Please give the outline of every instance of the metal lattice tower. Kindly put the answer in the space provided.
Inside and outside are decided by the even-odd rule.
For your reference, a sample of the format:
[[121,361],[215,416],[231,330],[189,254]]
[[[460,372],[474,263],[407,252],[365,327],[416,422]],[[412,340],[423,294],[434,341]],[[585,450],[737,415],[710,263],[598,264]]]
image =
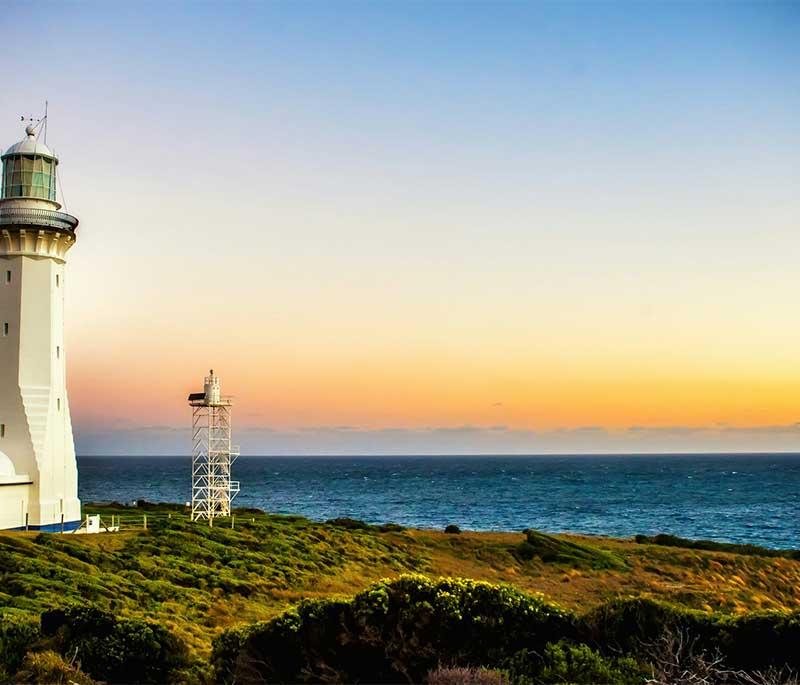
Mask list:
[[211,527],[215,518],[230,516],[232,501],[239,492],[239,482],[231,480],[231,466],[239,455],[239,448],[231,446],[231,423],[232,401],[220,395],[220,381],[211,370],[204,383],[204,392],[190,394],[188,400],[193,409],[192,430],[193,449],[192,454],[192,492],[191,517],[192,521],[207,520]]

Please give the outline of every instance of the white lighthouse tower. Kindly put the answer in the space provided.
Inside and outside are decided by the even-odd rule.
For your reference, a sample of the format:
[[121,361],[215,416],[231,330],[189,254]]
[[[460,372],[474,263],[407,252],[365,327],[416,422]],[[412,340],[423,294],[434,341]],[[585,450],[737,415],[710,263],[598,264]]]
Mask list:
[[62,212],[56,198],[57,156],[39,139],[36,126],[28,125],[24,139],[9,148],[2,156],[2,189],[0,193],[0,529],[23,528],[55,531],[77,529],[81,516],[77,487],[77,468],[65,379],[64,312],[65,267],[67,252],[75,242],[78,219]]

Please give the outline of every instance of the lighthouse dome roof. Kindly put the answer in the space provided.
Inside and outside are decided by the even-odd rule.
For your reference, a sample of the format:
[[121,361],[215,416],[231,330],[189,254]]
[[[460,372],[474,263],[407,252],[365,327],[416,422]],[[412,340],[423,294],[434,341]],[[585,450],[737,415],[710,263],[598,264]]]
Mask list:
[[22,140],[9,147],[3,155],[3,157],[11,155],[36,155],[56,159],[56,156],[50,148],[42,142],[38,140],[31,126],[26,127],[26,137]]
[[7,477],[12,477],[16,475],[15,467],[14,467],[13,463],[9,457],[0,450],[0,478]]

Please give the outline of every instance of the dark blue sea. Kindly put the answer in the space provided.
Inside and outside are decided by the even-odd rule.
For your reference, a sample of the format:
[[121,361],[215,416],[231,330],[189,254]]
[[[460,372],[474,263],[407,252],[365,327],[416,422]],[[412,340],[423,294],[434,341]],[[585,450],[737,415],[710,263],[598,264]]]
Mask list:
[[[440,528],[452,523],[473,530],[519,530],[528,527],[555,532],[567,531],[614,536],[627,536],[665,532],[685,537],[757,544],[777,548],[800,547],[800,455],[763,455],[428,457],[241,457],[234,466],[234,477],[242,483],[236,506],[261,508],[269,512],[299,514],[319,521],[344,515],[374,523],[393,522],[415,527]],[[190,461],[188,457],[83,457],[79,459],[81,500],[87,502],[148,500],[182,502],[190,500]]]

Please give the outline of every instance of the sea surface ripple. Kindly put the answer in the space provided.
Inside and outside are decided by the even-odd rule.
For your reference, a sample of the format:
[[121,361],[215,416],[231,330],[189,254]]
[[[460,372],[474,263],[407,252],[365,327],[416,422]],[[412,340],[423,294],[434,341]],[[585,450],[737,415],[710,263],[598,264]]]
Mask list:
[[[236,507],[256,507],[273,513],[296,514],[319,520],[347,516],[375,523],[394,522],[413,527],[440,528],[452,523],[472,530],[520,530],[527,527],[554,532],[566,531],[615,536],[666,533],[687,537],[756,544],[777,548],[800,547],[800,454],[694,455],[400,457],[242,457],[234,464],[234,478],[242,483]],[[84,502],[148,500],[182,502],[190,500],[190,459],[186,457],[79,457],[79,495]]]

